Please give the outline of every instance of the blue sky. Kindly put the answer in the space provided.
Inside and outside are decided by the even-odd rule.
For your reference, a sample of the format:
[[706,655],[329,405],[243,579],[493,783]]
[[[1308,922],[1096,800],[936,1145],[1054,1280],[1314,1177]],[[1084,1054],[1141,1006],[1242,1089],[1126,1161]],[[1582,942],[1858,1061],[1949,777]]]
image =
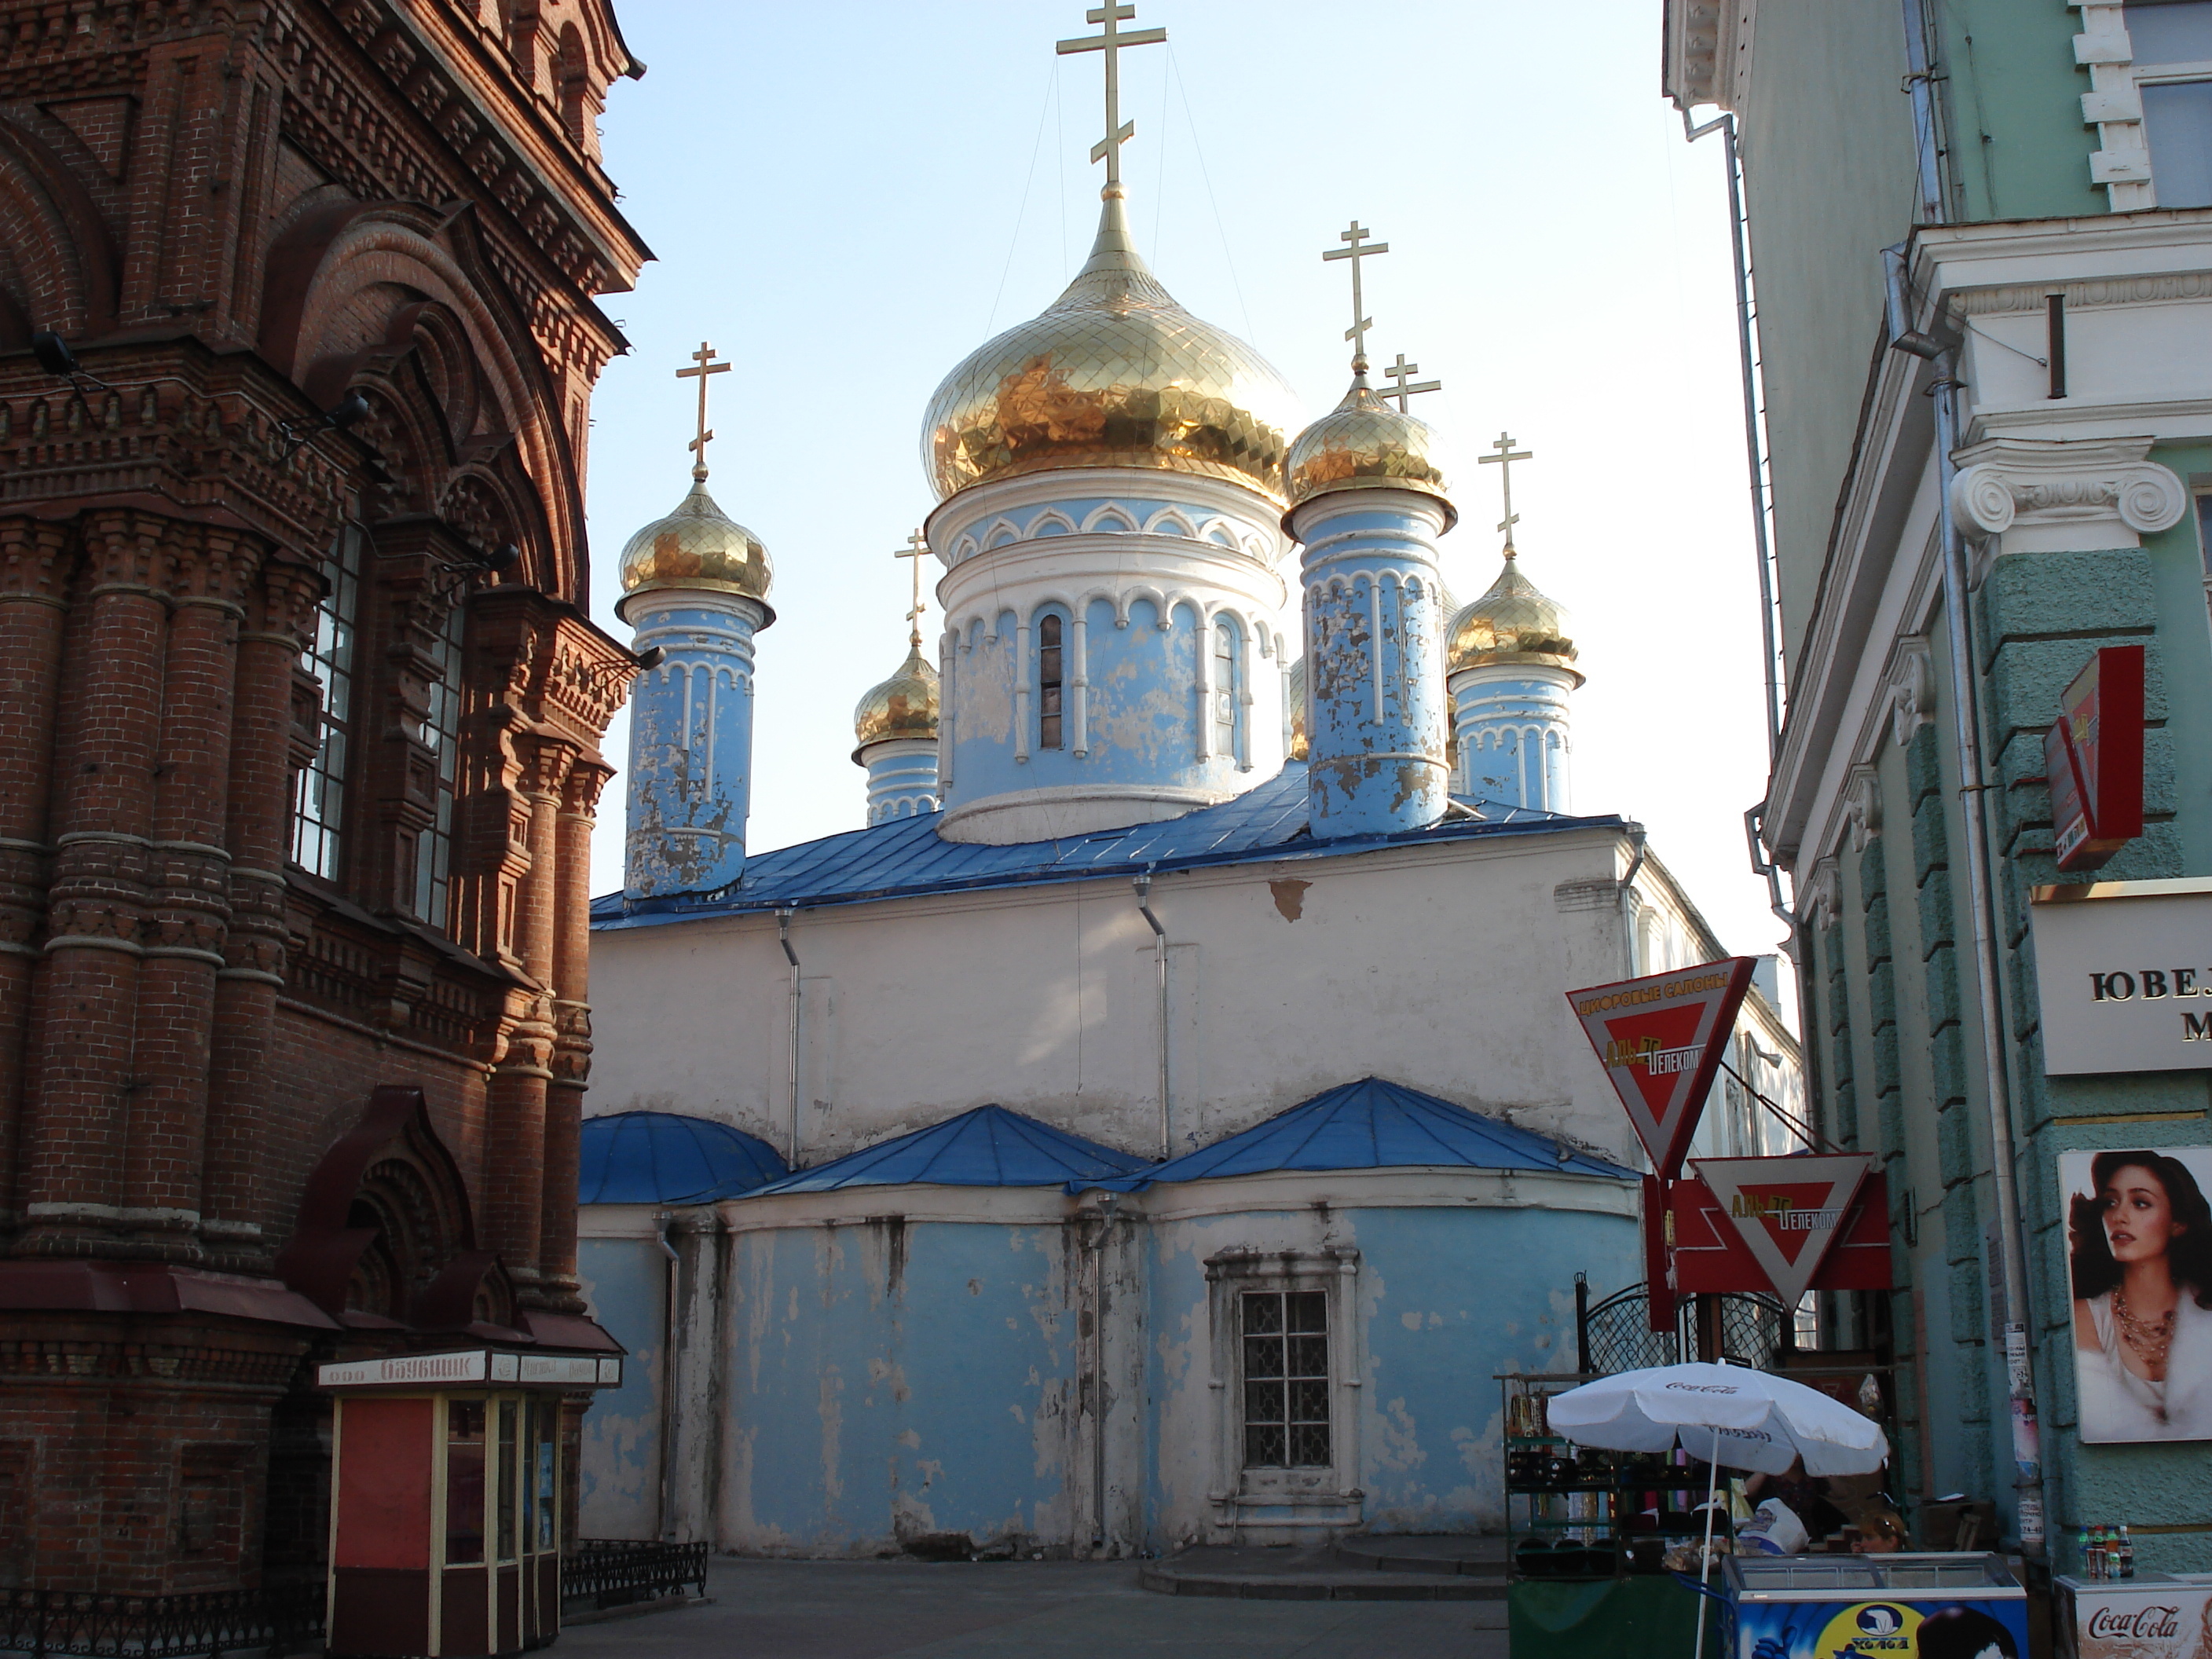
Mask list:
[[[1386,8],[1302,1],[1140,0],[1133,27],[1166,27],[1170,42],[1123,55],[1131,220],[1146,258],[1185,307],[1255,343],[1318,416],[1346,380],[1345,266],[1319,258],[1355,216],[1393,250],[1366,266],[1376,360],[1403,352],[1445,385],[1417,407],[1443,433],[1462,524],[1444,543],[1449,580],[1464,601],[1498,574],[1497,470],[1474,462],[1504,428],[1536,457],[1514,471],[1523,570],[1571,610],[1589,684],[1576,696],[1576,808],[1638,817],[1732,951],[1770,951],[1780,933],[1745,858],[1741,816],[1765,787],[1757,599],[1743,455],[1720,142],[1689,145],[1659,90],[1659,0],[1597,0],[1576,7],[1399,0]],[[1101,171],[1086,158],[1104,123],[1098,55],[1056,58],[1055,39],[1091,33],[1079,0],[955,0],[932,7],[824,0],[806,6],[617,0],[626,38],[649,72],[611,90],[602,132],[623,209],[657,256],[634,292],[605,300],[635,349],[606,369],[595,399],[589,495],[596,616],[611,629],[616,558],[632,530],[669,509],[687,489],[692,388],[672,376],[704,337],[737,368],[715,380],[713,494],[770,548],[778,622],[759,641],[757,767],[750,846],[764,850],[860,824],[863,775],[849,761],[853,704],[903,655],[907,571],[891,555],[932,505],[920,460],[920,417],[937,382],[988,336],[1047,306],[1080,263],[1096,220]],[[609,789],[593,891],[620,885],[620,779]],[[621,764],[628,739],[619,719],[607,753]]]

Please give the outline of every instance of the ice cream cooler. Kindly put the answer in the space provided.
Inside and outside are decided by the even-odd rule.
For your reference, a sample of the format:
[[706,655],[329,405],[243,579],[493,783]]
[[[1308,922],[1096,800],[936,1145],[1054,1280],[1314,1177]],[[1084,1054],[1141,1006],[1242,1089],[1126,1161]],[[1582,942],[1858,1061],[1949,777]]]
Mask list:
[[2055,1578],[2054,1638],[2059,1659],[2212,1659],[2212,1574],[2172,1575],[2146,1570],[2128,1579],[2094,1580],[2063,1575]]
[[2027,1594],[1998,1555],[1973,1553],[1899,1553],[1886,1555],[1730,1556],[1722,1562],[1727,1659],[1870,1659],[1892,1654],[1904,1659],[2028,1659]]

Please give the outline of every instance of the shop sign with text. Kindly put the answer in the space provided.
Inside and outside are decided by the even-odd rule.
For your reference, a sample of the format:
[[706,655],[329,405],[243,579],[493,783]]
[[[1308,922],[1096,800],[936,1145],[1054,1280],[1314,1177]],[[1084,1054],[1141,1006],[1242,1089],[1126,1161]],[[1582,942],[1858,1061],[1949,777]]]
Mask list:
[[2054,1075],[2212,1068],[2212,880],[2187,879],[2036,888],[2031,909],[2045,1070]]

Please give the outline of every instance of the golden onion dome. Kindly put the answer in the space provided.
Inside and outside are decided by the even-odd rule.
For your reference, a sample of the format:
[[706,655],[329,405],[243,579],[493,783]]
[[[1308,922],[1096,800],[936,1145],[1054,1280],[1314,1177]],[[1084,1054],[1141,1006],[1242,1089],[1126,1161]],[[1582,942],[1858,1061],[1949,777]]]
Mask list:
[[1335,410],[1304,429],[1293,442],[1285,467],[1291,507],[1330,492],[1370,488],[1394,488],[1432,495],[1444,505],[1446,530],[1457,520],[1436,454],[1437,435],[1425,422],[1396,408],[1369,386],[1363,361],[1356,364],[1352,385]]
[[630,595],[655,590],[708,591],[732,593],[762,602],[772,623],[775,612],[764,605],[774,575],[768,551],[753,532],[727,517],[707,493],[703,476],[695,472],[692,489],[670,514],[638,530],[622,550],[619,572],[623,597],[615,606],[619,617]]
[[1501,574],[1487,591],[1454,616],[1447,628],[1447,673],[1489,664],[1534,663],[1567,669],[1579,686],[1585,678],[1574,666],[1577,650],[1565,631],[1567,617],[1564,607],[1539,591],[1519,570],[1516,552],[1509,547]]
[[1291,736],[1289,758],[1304,761],[1309,757],[1309,740],[1307,725],[1306,662],[1303,656],[1291,665],[1287,677],[1286,696],[1288,701]]
[[854,728],[857,744],[852,759],[862,765],[862,751],[874,743],[896,739],[937,740],[939,734],[940,684],[937,670],[922,657],[918,639],[911,642],[908,654],[896,672],[865,695],[855,708]]
[[1127,229],[1120,186],[1108,189],[1097,240],[1086,264],[1052,307],[980,347],[946,377],[930,401],[923,428],[924,465],[939,500],[988,480],[1066,467],[1133,467],[1213,477],[1255,489],[1280,503],[1285,444],[1303,417],[1297,398],[1276,371],[1252,347],[1188,313],[1176,303],[1139,258]]

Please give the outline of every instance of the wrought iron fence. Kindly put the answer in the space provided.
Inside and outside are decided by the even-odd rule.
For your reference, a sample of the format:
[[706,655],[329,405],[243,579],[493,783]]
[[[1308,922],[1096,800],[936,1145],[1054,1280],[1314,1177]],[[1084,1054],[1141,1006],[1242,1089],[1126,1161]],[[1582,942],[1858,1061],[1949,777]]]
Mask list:
[[268,1590],[137,1596],[36,1589],[0,1589],[0,1653],[117,1656],[120,1659],[183,1659],[186,1656],[260,1653],[276,1656],[320,1644],[325,1610],[325,1589],[319,1583]]
[[1763,1293],[1726,1292],[1682,1297],[1673,1328],[1656,1333],[1650,1328],[1648,1293],[1641,1283],[1608,1297],[1590,1307],[1584,1319],[1582,1340],[1590,1370],[1606,1374],[1676,1363],[1697,1356],[1700,1304],[1717,1304],[1721,1352],[1758,1369],[1768,1369],[1781,1345],[1785,1310],[1779,1298]]
[[679,1594],[687,1585],[703,1598],[710,1547],[705,1540],[686,1543],[582,1539],[562,1563],[562,1583],[563,1607],[573,1608],[589,1603],[593,1608],[603,1609]]

